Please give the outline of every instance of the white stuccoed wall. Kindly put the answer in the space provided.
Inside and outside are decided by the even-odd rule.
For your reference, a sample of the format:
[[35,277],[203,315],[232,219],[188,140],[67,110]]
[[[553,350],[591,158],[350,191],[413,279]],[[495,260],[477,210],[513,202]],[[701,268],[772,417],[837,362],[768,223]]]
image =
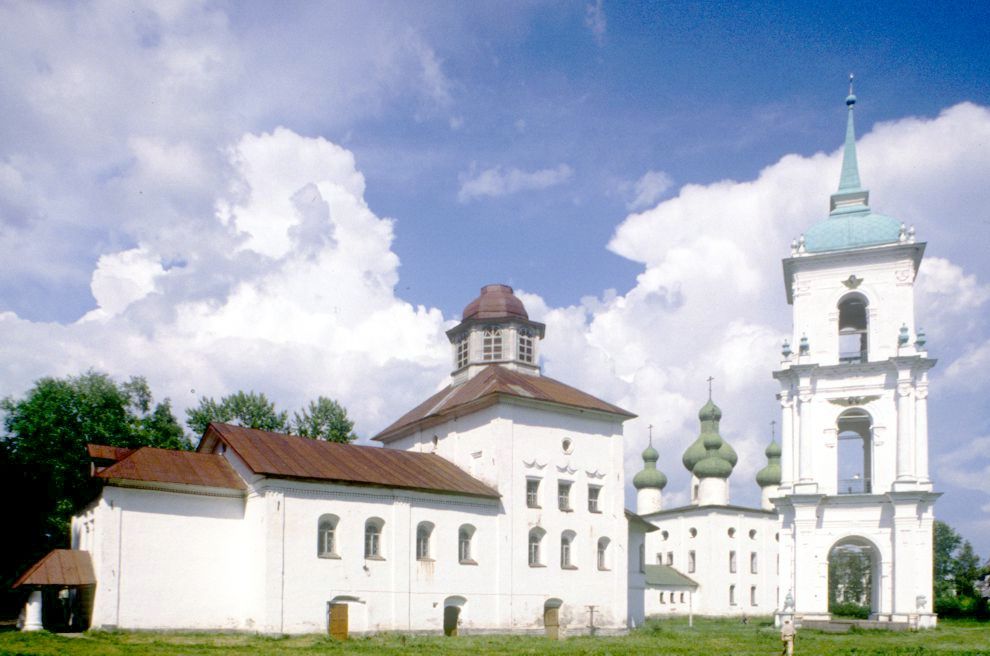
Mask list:
[[[658,527],[658,531],[647,534],[647,563],[657,563],[660,556],[667,565],[667,553],[674,552],[673,567],[699,584],[691,602],[693,613],[704,615],[769,615],[776,609],[778,592],[777,578],[778,526],[777,514],[733,507],[700,506],[677,509],[645,516],[648,521]],[[667,594],[664,605],[659,603],[659,590],[649,588],[646,595],[645,608],[646,615],[684,615],[688,613],[687,596],[682,604],[678,595],[672,605]],[[736,573],[729,572],[729,551],[736,551]],[[757,553],[757,573],[751,572],[749,555]],[[729,602],[729,585],[735,585],[736,594],[735,605]],[[695,551],[695,572],[689,572],[689,553]],[[757,593],[756,604],[751,604],[750,589],[756,585]],[[729,529],[735,529],[734,537],[729,536]],[[691,537],[691,529],[695,529],[697,536]]]
[[[628,525],[623,512],[622,424],[616,417],[507,399],[483,410],[414,433],[390,443],[388,447],[429,452],[434,450],[500,491],[504,513],[496,517],[500,535],[498,588],[504,599],[499,607],[497,629],[542,632],[544,604],[550,599],[561,599],[560,620],[564,632],[587,632],[590,604],[595,606],[595,627],[604,630],[624,630],[627,625],[627,558],[636,556],[627,550]],[[541,546],[544,567],[528,566],[528,534],[534,526],[547,531]],[[578,569],[566,570],[560,568],[560,536],[567,529],[576,533],[571,558]],[[526,479],[540,478],[541,509],[526,507]],[[561,512],[557,506],[557,486],[559,480],[571,481],[571,512]],[[608,571],[597,569],[597,542],[602,536],[610,539]],[[588,513],[587,497],[589,484],[601,486],[600,513]],[[571,453],[564,453],[563,439],[571,439]]]

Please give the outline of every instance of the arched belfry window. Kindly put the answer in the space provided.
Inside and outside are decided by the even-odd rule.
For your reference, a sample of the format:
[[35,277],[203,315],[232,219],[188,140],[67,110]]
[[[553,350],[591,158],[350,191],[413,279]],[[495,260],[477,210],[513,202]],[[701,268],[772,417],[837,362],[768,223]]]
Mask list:
[[837,420],[838,453],[837,494],[872,494],[871,478],[872,466],[872,419],[868,412],[860,408],[852,408],[842,413]]
[[484,329],[482,344],[482,359],[485,361],[494,361],[503,359],[503,342],[502,331],[498,328],[492,327]]
[[839,363],[867,362],[868,358],[868,301],[862,294],[854,293],[843,297],[838,304],[839,316]]

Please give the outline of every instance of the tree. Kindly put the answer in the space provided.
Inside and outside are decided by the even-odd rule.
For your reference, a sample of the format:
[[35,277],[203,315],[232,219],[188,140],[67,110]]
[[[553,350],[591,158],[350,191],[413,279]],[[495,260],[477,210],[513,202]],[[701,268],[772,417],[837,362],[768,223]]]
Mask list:
[[348,443],[357,438],[353,431],[353,422],[348,418],[346,409],[341,406],[337,401],[321,396],[315,401],[311,401],[308,406],[300,412],[294,413],[293,430],[298,435],[340,443]]
[[934,570],[935,610],[942,616],[973,616],[985,618],[990,614],[987,601],[982,596],[977,588],[977,584],[984,571],[980,564],[980,559],[970,543],[944,522],[936,520],[934,527]]
[[187,409],[187,425],[196,435],[202,435],[210,422],[231,423],[247,427],[276,432],[289,432],[288,412],[276,410],[275,405],[262,393],[240,391],[223,397],[219,401],[203,396],[198,407]]
[[936,599],[953,596],[955,591],[954,578],[954,553],[963,540],[947,523],[935,519],[933,531],[934,569],[934,593]]
[[292,432],[299,435],[328,441],[346,443],[356,439],[353,429],[353,422],[349,419],[345,408],[335,400],[320,396],[298,412],[293,413],[293,420],[289,420],[287,412],[278,410],[273,402],[262,393],[237,391],[217,401],[210,397],[202,397],[198,406],[187,410],[187,426],[195,433],[202,436],[210,422],[228,423],[275,432],[288,433]]
[[168,399],[155,405],[147,380],[138,376],[119,385],[106,374],[90,371],[77,377],[39,379],[21,400],[8,397],[0,401],[0,410],[3,414],[3,432],[0,436],[0,495],[12,502],[5,519],[8,535],[18,536],[5,544],[8,553],[0,568],[6,590],[14,576],[49,549],[67,545],[69,521],[72,515],[93,498],[100,484],[91,478],[86,443],[93,443],[132,448],[141,446],[186,449],[191,447],[171,411]]

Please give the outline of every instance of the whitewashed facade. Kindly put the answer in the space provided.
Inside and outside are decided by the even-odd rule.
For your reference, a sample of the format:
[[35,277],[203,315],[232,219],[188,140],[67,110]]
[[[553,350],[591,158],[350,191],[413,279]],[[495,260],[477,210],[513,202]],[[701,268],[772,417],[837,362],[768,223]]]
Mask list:
[[[472,349],[458,355],[456,334],[453,385],[378,435],[386,449],[332,445],[222,425],[211,426],[193,457],[213,458],[211,466],[232,469],[238,484],[211,486],[172,479],[160,472],[171,461],[170,452],[154,453],[157,470],[128,466],[128,453],[99,474],[108,480],[99,498],[73,521],[73,548],[90,552],[97,581],[92,601],[92,627],[111,629],[226,629],[278,634],[328,631],[333,607],[346,606],[347,632],[405,631],[418,632],[522,632],[563,634],[622,631],[642,621],[641,601],[629,608],[629,581],[643,589],[639,547],[630,565],[629,542],[639,545],[650,527],[624,511],[622,423],[631,414],[542,376],[534,361],[543,326],[529,321],[521,304],[503,285],[484,288],[480,312],[464,318]],[[344,448],[337,452],[376,468],[392,466],[380,458],[389,450],[415,453],[414,462],[438,457],[456,466],[465,488],[440,471],[440,483],[417,483],[416,473],[398,472],[410,482],[391,486],[373,479],[313,480],[292,449]],[[265,450],[282,452],[266,465]],[[508,327],[496,344],[493,334]]]

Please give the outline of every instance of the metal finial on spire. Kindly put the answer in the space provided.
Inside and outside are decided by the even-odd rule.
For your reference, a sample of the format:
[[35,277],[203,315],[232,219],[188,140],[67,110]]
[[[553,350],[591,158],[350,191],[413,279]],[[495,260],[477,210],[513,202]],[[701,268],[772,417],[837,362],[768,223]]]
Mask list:
[[772,442],[775,438],[775,430],[776,420],[772,420],[770,423],[771,426]]
[[708,385],[709,397],[709,401],[713,400],[712,399],[712,381],[715,379],[711,376],[710,375],[707,379]]
[[649,435],[649,445],[652,446],[652,434],[653,426],[651,423],[648,427]]
[[849,77],[849,94],[850,96],[854,95],[853,83],[854,79],[854,74],[850,72]]

